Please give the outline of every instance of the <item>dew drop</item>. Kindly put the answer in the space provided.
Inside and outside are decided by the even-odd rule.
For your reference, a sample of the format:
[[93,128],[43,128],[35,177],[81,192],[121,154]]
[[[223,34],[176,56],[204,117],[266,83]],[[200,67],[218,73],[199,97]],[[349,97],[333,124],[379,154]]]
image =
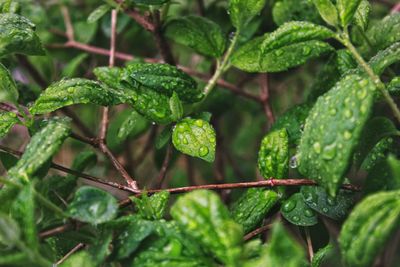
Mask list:
[[198,152],[201,157],[202,157],[206,156],[209,152],[209,150],[206,146],[202,146],[200,147]]
[[306,45],[303,49],[303,55],[306,56],[310,54],[311,52],[311,48],[307,46]]
[[298,167],[298,163],[297,158],[298,157],[295,156],[291,157],[291,158],[289,162],[289,167],[293,169]]
[[280,56],[284,53],[283,50],[278,49],[278,50],[275,51],[275,55],[278,56]]
[[334,144],[329,145],[325,147],[324,147],[323,151],[322,156],[325,160],[330,160],[334,158],[336,154],[336,143],[332,143]]
[[301,219],[297,216],[293,216],[292,219],[294,222],[297,222]]
[[328,205],[332,206],[336,205],[336,200],[330,197],[328,197],[327,200]]
[[321,210],[325,213],[326,213],[330,210],[326,207],[325,207]]
[[196,126],[201,127],[203,127],[204,124],[202,120],[199,119],[195,121]]
[[305,209],[304,213],[306,217],[313,217],[314,216],[314,212],[310,209]]
[[335,108],[333,108],[329,110],[330,115],[334,116],[334,114],[335,116],[337,112]]
[[183,144],[188,144],[188,140],[184,137],[182,139]]
[[296,206],[296,202],[292,201],[287,201],[283,206],[283,208],[282,206],[283,211],[288,212],[292,211]]
[[347,140],[351,139],[352,135],[351,132],[347,131],[345,131],[343,135],[345,137],[343,138]]
[[315,152],[315,153],[320,154],[321,152],[321,146],[319,142],[317,142],[313,144],[313,148]]
[[347,109],[344,111],[345,118],[346,117],[347,118],[351,118],[352,116],[353,115],[351,110]]

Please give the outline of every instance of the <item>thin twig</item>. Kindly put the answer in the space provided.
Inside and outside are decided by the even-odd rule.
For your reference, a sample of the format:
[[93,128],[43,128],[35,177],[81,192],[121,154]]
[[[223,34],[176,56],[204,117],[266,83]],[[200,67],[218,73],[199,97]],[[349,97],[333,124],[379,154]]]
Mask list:
[[[132,18],[140,25],[146,30],[150,32],[154,32],[155,31],[155,27],[153,23],[153,22],[150,21],[148,17],[144,16],[138,11],[135,9],[131,7],[125,7],[123,10],[126,14]],[[122,0],[114,0],[115,2],[119,4],[123,4],[124,1]]]
[[308,227],[305,227],[305,232],[307,245],[309,257],[310,262],[312,262],[312,261],[314,254],[312,242],[310,234],[309,229]]
[[176,65],[175,60],[172,54],[172,52],[168,43],[163,34],[162,30],[162,26],[160,18],[160,12],[156,9],[153,14],[153,23],[155,27],[153,33],[156,43],[157,46],[160,52],[162,57],[166,63],[173,65]]
[[69,41],[70,40],[74,40],[74,31],[71,20],[68,8],[67,7],[63,5],[62,7],[61,5],[61,11],[63,16],[64,22],[66,29],[66,35]]
[[64,224],[64,225],[44,231],[40,233],[39,232],[39,236],[42,240],[43,239],[60,234],[65,232],[73,228],[73,225],[71,224]]
[[260,96],[265,114],[268,121],[269,126],[270,126],[274,123],[275,119],[273,114],[272,109],[269,102],[269,88],[268,75],[265,73],[260,75]]
[[265,225],[260,227],[245,235],[243,239],[245,240],[243,241],[247,241],[260,234],[271,229],[272,228],[272,224],[267,224],[269,225]]
[[158,187],[156,188],[162,188],[163,183],[165,179],[172,153],[172,148],[171,144],[168,144],[165,157],[157,179],[158,183],[157,181]]
[[70,256],[81,249],[85,247],[85,244],[81,243],[79,243],[73,248],[64,256],[58,261],[57,261],[56,265],[60,265],[61,264]]

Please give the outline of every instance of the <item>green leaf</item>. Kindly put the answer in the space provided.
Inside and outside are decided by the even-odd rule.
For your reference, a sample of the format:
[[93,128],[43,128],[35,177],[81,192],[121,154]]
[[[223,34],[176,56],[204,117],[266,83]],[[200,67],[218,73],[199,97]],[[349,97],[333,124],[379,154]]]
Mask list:
[[231,209],[231,213],[232,217],[237,223],[241,224],[245,233],[249,232],[259,225],[266,216],[269,211],[275,206],[279,199],[278,195],[275,191],[271,190],[266,190],[262,188],[252,188],[245,191],[239,199],[232,205]]
[[235,223],[229,216],[229,212],[217,195],[213,192],[204,190],[193,191],[180,197],[172,207],[170,212],[172,217],[177,221],[185,232],[196,240],[196,242],[200,243],[204,249],[213,254],[222,262],[229,266],[238,266],[238,261],[241,255],[243,234],[241,226]]
[[229,0],[228,12],[230,16],[232,24],[239,30],[246,26],[252,19],[260,13],[265,5],[266,0]]
[[400,94],[400,76],[396,77],[394,77],[389,83],[386,87],[390,94],[392,95],[399,96]]
[[393,155],[389,155],[389,156],[387,159],[388,164],[390,168],[390,171],[392,175],[392,181],[391,179],[390,189],[400,189],[400,160],[399,160],[394,156]]
[[0,115],[0,137],[2,137],[6,135],[9,131],[15,124],[20,122],[16,114],[12,112],[1,112]]
[[17,103],[17,102],[19,95],[16,84],[11,76],[10,72],[8,70],[4,65],[0,63],[0,102],[8,102]]
[[93,187],[87,186],[83,186],[76,192],[73,200],[68,206],[68,212],[72,218],[76,219],[83,222],[87,222],[95,225],[106,222],[112,220],[116,216],[118,208],[118,204],[116,200],[112,195],[107,192]]
[[137,112],[136,111],[132,111],[126,118],[122,123],[118,130],[117,137],[122,141],[126,139],[130,136],[135,136],[139,133],[146,129],[147,129],[148,125],[149,124],[147,120]]
[[183,115],[183,107],[178,95],[174,92],[170,99],[169,100],[169,104],[171,112],[171,118],[172,118],[177,121],[181,119]]
[[258,155],[258,168],[260,172],[265,179],[271,178],[275,178],[279,179],[287,177],[288,173],[289,153],[288,134],[285,128],[284,129],[276,130],[269,133],[264,137],[261,143]]
[[283,202],[280,211],[284,218],[293,224],[301,226],[311,226],[317,224],[318,221],[316,213],[306,205],[306,204],[301,193],[294,193],[290,198]]
[[0,213],[0,243],[7,246],[13,246],[17,243],[19,242],[20,237],[21,233],[18,225],[16,221],[11,218],[7,215],[6,214]]
[[89,267],[93,267],[97,266],[95,265],[93,260],[89,253],[86,251],[81,251],[73,254],[64,261],[60,266],[61,267],[74,267],[81,266]]
[[24,17],[15,14],[9,13],[0,14],[0,28],[2,29],[0,33],[0,58],[8,54],[13,53],[19,53],[29,55],[44,55],[45,52],[39,39],[39,38],[34,31],[35,25],[30,21]]
[[322,187],[316,186],[302,186],[301,189],[301,193],[303,197],[305,203],[312,209],[319,213],[331,218],[335,220],[339,220],[344,219],[347,213],[353,205],[354,201],[354,193],[350,191],[344,190],[340,190],[335,198],[330,197]]
[[198,157],[208,162],[213,162],[215,158],[216,136],[215,132],[212,126],[207,122],[200,119],[196,119],[186,118],[181,121],[177,123],[173,130],[172,136],[172,140],[175,148],[183,153],[194,157]]
[[358,65],[354,58],[349,50],[345,49],[341,49],[336,51],[336,64],[339,72],[341,76],[345,75],[347,73],[351,70],[355,69]]
[[361,30],[366,31],[368,27],[369,22],[369,18],[371,11],[371,5],[368,0],[362,0],[354,15],[354,24],[358,26]]
[[272,12],[273,19],[275,23],[279,26],[287,22],[292,21],[307,21],[312,22],[318,24],[322,23],[322,19],[316,10],[316,8],[311,1],[307,0],[279,0],[281,1],[276,1],[273,7]]
[[339,238],[340,247],[344,263],[349,266],[359,267],[370,266],[373,262],[375,257],[384,249],[386,241],[390,238],[392,233],[399,227],[400,219],[400,191],[393,191],[391,192],[383,192],[374,194],[363,199],[353,210],[343,225]]
[[70,119],[66,118],[52,118],[47,123],[45,127],[44,127],[32,137],[26,148],[24,153],[16,165],[8,171],[9,177],[14,177],[26,180],[29,180],[43,165],[47,163],[50,159],[59,149],[64,141],[70,135]]
[[331,244],[329,244],[324,247],[320,249],[315,253],[313,259],[312,257],[311,267],[318,267],[322,266],[323,263],[326,258],[331,256],[332,255],[334,251],[334,246]]
[[93,72],[98,80],[110,87],[117,90],[121,90],[123,86],[120,79],[121,79],[122,69],[118,67],[107,67],[103,66],[101,67],[97,67],[93,69]]
[[342,26],[345,27],[350,23],[362,0],[337,0],[336,4],[340,20]]
[[166,26],[165,35],[177,43],[190,47],[200,54],[213,57],[219,57],[223,55],[226,45],[226,40],[219,25],[208,19],[200,16],[189,15],[189,16],[182,17],[169,21]]
[[245,262],[244,267],[257,267],[274,266],[297,267],[307,267],[306,255],[301,245],[297,243],[294,238],[290,236],[284,228],[281,223],[275,223],[275,224],[272,230],[271,236],[266,246],[263,247],[260,257],[256,259]]
[[335,34],[327,28],[307,22],[289,22],[284,24],[275,31],[254,39],[237,50],[232,56],[232,64],[239,69],[250,72],[277,72],[286,70],[304,63],[308,60],[333,49],[330,45],[320,40],[332,37]]
[[144,219],[151,220],[158,220],[162,219],[166,211],[169,198],[170,194],[168,191],[162,191],[149,197],[147,193],[143,193],[141,197],[131,197],[131,199],[136,205],[137,210],[139,215]]
[[305,176],[315,180],[326,188],[331,196],[335,196],[338,188],[343,181],[343,177],[347,170],[354,150],[357,146],[363,129],[366,123],[373,105],[375,92],[375,87],[371,81],[358,75],[348,75],[336,84],[335,87],[319,98],[309,114],[305,126],[298,151],[299,170]]
[[103,5],[101,5],[91,12],[88,17],[87,20],[88,23],[94,23],[96,22],[108,12],[111,8],[109,5],[105,4]]
[[78,69],[84,61],[89,55],[85,53],[82,53],[69,61],[67,65],[63,68],[62,73],[62,77],[69,78],[71,78],[75,76],[77,72]]
[[313,0],[314,5],[316,6],[321,16],[329,25],[336,26],[340,23],[339,22],[338,12],[331,0]]
[[383,73],[385,69],[394,63],[400,61],[400,42],[397,42],[390,46],[384,50],[380,51],[372,58],[370,60],[368,63],[377,75],[379,75]]
[[95,36],[97,31],[98,25],[97,23],[87,23],[89,22],[82,20],[84,21],[78,21],[73,23],[74,32],[76,41],[81,43],[88,44]]
[[366,34],[372,47],[377,51],[384,49],[396,42],[400,41],[400,13],[397,12],[387,16],[380,21],[374,24],[367,30]]
[[197,84],[193,78],[181,70],[171,65],[167,64],[139,63],[132,63],[125,68],[122,76],[122,80],[126,81],[136,88],[141,85],[156,91],[167,96],[171,97],[174,91],[176,92],[181,100],[185,102],[192,103],[197,102],[201,99],[202,95],[201,89],[197,89]]
[[32,114],[41,114],[48,113],[66,106],[77,104],[85,104],[90,103],[105,106],[110,106],[133,101],[136,96],[133,90],[130,94],[112,89],[98,82],[80,78],[75,78],[73,79],[65,79],[52,84],[43,92],[30,109]]
[[172,128],[167,126],[167,127],[164,128],[160,134],[156,137],[155,144],[156,149],[160,149],[166,145],[170,140],[172,135]]

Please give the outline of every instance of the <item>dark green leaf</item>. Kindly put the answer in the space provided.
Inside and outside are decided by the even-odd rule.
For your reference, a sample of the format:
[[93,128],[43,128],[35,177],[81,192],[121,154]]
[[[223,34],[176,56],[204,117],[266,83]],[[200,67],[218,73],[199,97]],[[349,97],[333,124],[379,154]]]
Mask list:
[[400,94],[400,76],[399,76],[392,79],[387,86],[387,89],[391,95],[399,96]]
[[88,24],[89,23],[93,23],[96,22],[108,12],[111,8],[109,5],[105,4],[100,6],[90,13],[90,14],[87,19]]
[[289,199],[283,202],[281,208],[281,213],[283,217],[293,224],[301,226],[311,226],[317,224],[318,221],[316,213],[306,205],[306,204],[301,193],[297,193],[292,195]]
[[83,186],[76,192],[73,201],[69,204],[68,208],[68,212],[73,218],[83,222],[87,222],[93,224],[98,224],[106,222],[112,220],[116,215],[118,208],[118,204],[115,198],[110,194],[102,190],[92,187],[87,186]]
[[396,159],[396,157],[392,155],[388,155],[390,156],[387,159],[388,165],[389,165],[392,176],[391,184],[390,185],[390,189],[400,189],[400,160]]
[[0,112],[0,137],[2,137],[6,135],[9,131],[15,124],[20,122],[16,114],[12,112]]
[[278,195],[275,191],[271,190],[266,190],[262,188],[251,188],[246,191],[232,206],[231,211],[232,218],[238,223],[242,225],[245,233],[250,231],[260,224],[270,210],[272,209],[279,199]]
[[362,0],[337,0],[337,3],[336,3],[339,16],[341,24],[345,28],[351,21]]
[[0,243],[1,243],[8,246],[14,246],[19,240],[21,233],[18,224],[11,218],[7,215],[2,213],[0,213]]
[[25,18],[16,14],[8,13],[0,14],[0,58],[10,53],[19,53],[29,55],[43,55],[45,52],[39,39],[39,38],[34,31],[35,26],[32,22]]
[[48,113],[63,107],[75,104],[85,104],[90,103],[105,106],[115,105],[128,102],[131,103],[135,97],[137,97],[133,90],[130,94],[115,90],[97,82],[85,79],[77,78],[72,79],[67,79],[54,83],[47,88],[34,103],[30,110],[34,114],[41,114]]
[[336,58],[336,62],[338,70],[340,74],[340,75],[344,75],[351,70],[357,67],[358,65],[354,58],[348,49],[341,49],[336,51],[337,55]]
[[46,126],[44,127],[31,138],[30,142],[26,148],[24,153],[16,165],[8,171],[9,176],[27,180],[40,169],[43,165],[47,163],[52,156],[58,151],[64,141],[70,135],[70,119],[64,118],[54,118],[49,120]]
[[316,6],[322,18],[329,24],[333,26],[337,26],[339,23],[338,11],[337,10],[333,3],[329,0],[313,0],[314,5]]
[[233,25],[239,30],[246,26],[252,19],[260,13],[264,6],[267,0],[229,0],[229,5],[228,12],[230,16]]
[[3,166],[6,170],[8,170],[14,166],[18,161],[18,159],[17,157],[10,154],[6,152],[0,152],[0,160]]
[[178,199],[171,209],[171,215],[181,226],[184,231],[202,245],[204,249],[213,254],[220,260],[229,266],[236,266],[241,255],[243,233],[241,226],[235,223],[229,216],[229,212],[217,195],[214,192],[202,190],[192,192],[188,193]]
[[386,159],[386,155],[390,153],[391,152],[395,152],[396,148],[395,147],[394,141],[392,137],[385,137],[379,141],[369,152],[368,154],[363,161],[360,168],[366,171],[371,171],[377,164]]
[[375,257],[384,249],[384,245],[391,236],[394,230],[398,229],[400,221],[400,191],[378,193],[364,198],[353,210],[343,225],[339,238],[340,247],[345,264],[349,266],[359,267],[370,266],[373,262]]
[[163,191],[147,197],[147,193],[143,193],[140,198],[134,197],[131,198],[136,205],[137,210],[139,215],[143,218],[149,220],[157,220],[162,219],[166,211],[170,193],[167,191]]
[[93,72],[98,80],[110,87],[117,90],[121,90],[123,86],[120,81],[121,77],[122,69],[118,67],[106,67],[102,66],[104,67],[97,67],[93,69]]
[[178,95],[174,92],[170,99],[169,100],[169,104],[171,112],[171,118],[172,118],[177,121],[181,119],[183,115],[183,107]]
[[172,134],[172,128],[167,126],[163,130],[157,137],[155,141],[155,146],[157,149],[161,149],[163,147],[170,141]]
[[287,177],[288,173],[289,153],[288,134],[285,128],[273,131],[267,134],[263,139],[261,143],[258,155],[258,168],[260,172],[265,179],[271,178],[275,178],[279,179]]
[[315,7],[311,1],[307,0],[280,0],[275,3],[272,10],[272,14],[274,22],[279,26],[287,22],[294,21],[308,21],[319,24],[322,20]]
[[176,125],[173,130],[172,139],[174,145],[176,149],[186,154],[194,157],[198,157],[208,162],[212,162],[215,158],[216,136],[215,132],[212,126],[207,122],[201,119],[197,119],[185,118]]
[[344,218],[349,210],[353,204],[354,193],[346,190],[340,190],[335,198],[329,197],[323,187],[315,186],[303,186],[301,189],[301,193],[306,204],[312,209],[319,213],[336,220],[340,220]]
[[11,76],[10,72],[8,70],[4,65],[0,63],[0,102],[9,102],[16,103],[18,99],[19,95],[16,84]]
[[74,32],[76,41],[86,44],[91,42],[90,41],[95,37],[97,31],[98,25],[97,23],[88,23],[88,22],[84,20],[85,21],[78,21],[73,23]]
[[343,182],[343,177],[347,170],[354,150],[357,146],[363,129],[368,118],[374,101],[375,87],[371,81],[358,75],[348,75],[335,85],[335,87],[318,99],[307,118],[304,130],[299,147],[299,169],[302,174],[310,178],[315,180],[326,188],[331,196],[335,195],[339,186]]
[[166,27],[165,35],[178,43],[189,47],[193,49],[197,52],[204,55],[214,57],[218,57],[222,56],[225,50],[226,41],[221,29],[216,23],[206,18],[198,16],[190,15],[169,21]]

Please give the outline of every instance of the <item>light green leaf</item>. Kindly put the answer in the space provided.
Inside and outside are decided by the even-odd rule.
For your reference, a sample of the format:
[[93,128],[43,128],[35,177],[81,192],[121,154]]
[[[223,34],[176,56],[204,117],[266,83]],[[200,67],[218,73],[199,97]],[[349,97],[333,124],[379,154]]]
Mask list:
[[324,247],[320,249],[315,253],[313,259],[312,257],[311,267],[318,267],[322,266],[323,263],[326,258],[332,255],[334,251],[334,246],[331,244],[329,244]]
[[9,131],[15,124],[20,122],[16,114],[12,112],[1,112],[0,115],[0,137],[2,137],[6,135]]
[[66,118],[52,118],[47,123],[45,127],[44,127],[32,137],[22,156],[16,165],[8,171],[9,177],[15,177],[27,180],[47,162],[59,149],[64,141],[70,135],[70,119]]
[[24,17],[20,16],[16,14],[9,13],[0,14],[0,58],[8,54],[13,53],[19,53],[29,55],[43,55],[45,52],[39,39],[39,38],[34,31],[35,25],[30,21]]
[[167,64],[139,63],[132,63],[125,68],[121,79],[129,83],[135,88],[142,86],[146,87],[168,96],[172,96],[173,92],[176,92],[181,100],[185,102],[192,103],[197,102],[201,99],[202,95],[201,89],[197,89],[197,84],[193,78],[181,70],[171,65]]
[[9,102],[16,103],[18,99],[19,95],[16,84],[11,76],[10,72],[8,70],[4,65],[0,63],[0,102]]
[[265,179],[271,178],[275,178],[279,179],[287,177],[288,173],[289,154],[289,150],[288,135],[287,130],[283,128],[283,129],[273,131],[267,134],[263,139],[261,143],[258,155],[258,168],[260,172]]
[[253,18],[259,14],[265,5],[266,0],[229,0],[228,12],[230,16],[233,25],[239,30],[246,26]]
[[338,12],[331,0],[313,0],[314,5],[316,6],[321,16],[329,25],[336,26],[340,23],[339,22]]
[[168,202],[170,195],[169,191],[162,191],[149,197],[147,193],[143,193],[141,197],[131,197],[131,199],[136,205],[137,210],[139,215],[144,219],[151,220],[158,220],[162,219],[166,211]]
[[122,123],[118,130],[117,137],[122,141],[126,139],[130,136],[135,136],[139,133],[146,129],[147,129],[149,122],[142,116],[137,112],[136,111],[132,111],[126,118]]
[[354,15],[354,24],[358,26],[361,30],[366,31],[368,27],[369,22],[369,18],[371,11],[371,5],[368,0],[362,0]]
[[103,5],[101,5],[95,9],[95,10],[90,13],[87,19],[87,22],[90,23],[94,23],[96,22],[108,12],[111,8],[109,5],[105,4]]
[[214,161],[215,155],[216,139],[216,135],[214,130],[212,126],[207,122],[201,119],[197,119],[185,118],[177,124],[173,130],[172,139],[174,145],[176,149],[186,154],[194,157],[198,157],[208,162]]
[[275,206],[279,199],[278,195],[275,191],[271,190],[266,190],[262,188],[252,188],[245,191],[239,199],[232,205],[231,209],[231,213],[232,217],[237,223],[241,224],[245,233],[249,232],[259,225],[266,216],[269,211]]
[[2,213],[0,213],[0,243],[7,246],[13,246],[19,241],[21,233],[18,225],[16,221],[11,218],[7,215]]
[[388,159],[387,157],[387,162],[390,168],[390,170],[392,177],[391,177],[392,179],[390,184],[390,188],[393,189],[400,189],[400,160],[398,159],[393,155],[389,155]]
[[284,218],[293,224],[301,226],[311,226],[317,224],[318,221],[316,213],[306,205],[306,204],[301,193],[294,193],[290,198],[283,202],[280,211]]
[[210,253],[214,254],[217,258],[228,266],[238,266],[239,260],[241,255],[243,234],[241,226],[235,223],[229,216],[229,212],[216,193],[204,190],[200,190],[188,193],[178,199],[171,209],[171,215],[188,235],[194,238],[206,250]]
[[208,19],[200,16],[191,15],[171,20],[167,23],[165,32],[166,36],[178,43],[189,47],[193,49],[197,52],[204,55],[214,57],[218,57],[222,56],[225,50],[226,40],[219,25]]
[[392,95],[399,96],[400,94],[400,76],[397,76],[392,79],[386,87],[390,94]]
[[63,107],[75,104],[85,104],[90,103],[105,106],[115,105],[128,102],[131,103],[136,96],[136,92],[132,91],[128,93],[115,90],[104,85],[98,82],[80,78],[75,78],[73,79],[65,79],[54,83],[47,88],[34,103],[30,110],[32,114],[41,114],[48,113]]
[[345,28],[351,21],[362,0],[337,0],[336,4],[341,24]]
[[369,116],[374,101],[375,87],[371,81],[358,75],[348,75],[338,82],[335,87],[319,98],[310,112],[305,125],[298,151],[299,171],[305,176],[315,180],[326,188],[331,196],[335,196],[338,188],[341,184],[344,176],[350,163],[354,150],[357,146],[364,126]]
[[83,186],[76,192],[73,200],[68,206],[68,212],[72,218],[76,219],[83,222],[87,222],[95,225],[106,222],[112,220],[116,216],[118,208],[118,204],[116,199],[112,195],[105,191],[92,187],[87,186]]
[[384,50],[379,51],[368,63],[374,71],[375,73],[379,75],[383,73],[386,68],[395,63],[399,61],[400,61],[400,42],[398,42],[393,44]]
[[386,241],[390,238],[392,233],[400,226],[400,191],[393,191],[391,192],[383,192],[374,194],[363,199],[353,210],[343,225],[339,238],[340,247],[344,262],[347,266],[360,267],[370,266],[373,262],[375,257],[384,249]]
[[183,115],[183,107],[178,95],[174,92],[170,99],[169,100],[169,104],[171,112],[171,118],[172,118],[177,121],[181,119]]
[[91,267],[95,267],[95,265],[94,261],[90,255],[87,251],[81,251],[71,255],[71,256],[66,259],[66,261],[61,264],[60,267],[75,267],[80,266]]

